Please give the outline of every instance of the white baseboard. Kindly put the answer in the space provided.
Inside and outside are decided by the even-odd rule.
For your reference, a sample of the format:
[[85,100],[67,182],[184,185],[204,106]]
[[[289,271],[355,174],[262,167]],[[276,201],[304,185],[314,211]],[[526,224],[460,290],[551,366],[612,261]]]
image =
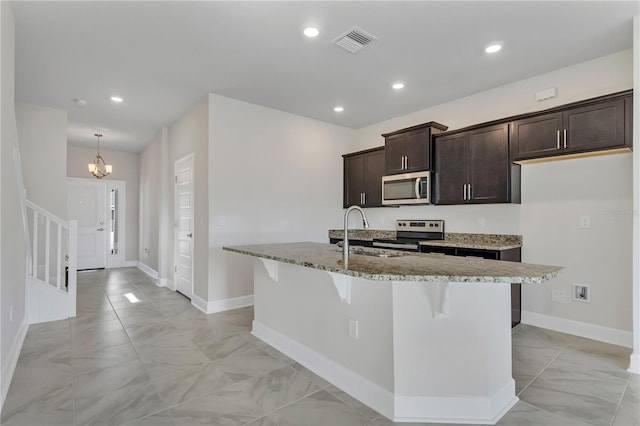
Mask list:
[[194,294],[193,293],[191,300],[192,305],[193,305],[200,310],[206,314],[208,314],[207,309],[207,301],[198,296]]
[[364,378],[350,370],[317,352],[255,320],[253,322],[252,334],[301,364],[313,372],[387,417],[392,419],[394,415],[394,393]]
[[220,312],[236,309],[253,305],[254,301],[254,296],[252,295],[213,301],[207,301],[197,295],[193,294],[191,300],[192,304],[197,308],[206,314],[210,314]]
[[124,267],[137,267],[138,265],[138,261],[136,260],[132,260],[128,261],[124,261],[123,266]]
[[19,357],[28,329],[28,325],[26,315],[25,315],[10,349],[7,357],[1,361],[3,361],[1,376],[2,380],[1,387],[1,394],[0,409],[3,407]]
[[175,291],[176,289],[172,280],[167,278],[160,278],[158,284],[162,287],[166,287],[170,289]]
[[640,374],[640,353],[633,353],[630,358],[630,365],[628,369],[629,372],[637,374]]
[[633,348],[633,333],[630,331],[621,330],[602,326],[563,318],[523,310],[521,314],[521,322],[525,324],[587,338],[617,345]]
[[158,279],[158,272],[154,270],[148,266],[139,261],[138,261],[136,266],[142,271],[144,272],[152,278],[154,279]]
[[226,311],[251,306],[253,306],[254,302],[254,295],[247,295],[233,298],[218,300],[208,301],[206,313],[210,314],[213,313]]
[[[395,413],[403,413],[403,415],[395,415],[394,422],[445,423],[470,424],[495,424],[520,400],[515,395],[515,382],[512,378],[507,384],[490,397],[457,397],[395,396]],[[495,407],[500,407],[497,412]]]

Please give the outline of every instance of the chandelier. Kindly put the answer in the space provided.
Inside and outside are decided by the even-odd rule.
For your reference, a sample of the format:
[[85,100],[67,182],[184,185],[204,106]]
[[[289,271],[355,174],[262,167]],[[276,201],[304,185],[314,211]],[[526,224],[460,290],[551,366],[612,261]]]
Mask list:
[[97,178],[100,179],[112,173],[112,165],[107,165],[101,156],[99,151],[100,147],[100,139],[103,135],[97,133],[93,135],[97,137],[97,155],[94,163],[88,164],[88,168],[90,173]]

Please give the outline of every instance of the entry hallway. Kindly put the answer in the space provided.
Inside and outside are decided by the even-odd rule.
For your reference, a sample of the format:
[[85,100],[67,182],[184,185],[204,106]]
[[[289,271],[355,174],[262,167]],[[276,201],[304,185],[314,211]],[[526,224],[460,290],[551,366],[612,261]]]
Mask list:
[[[384,426],[394,424],[249,334],[254,310],[247,308],[211,315],[203,314],[181,295],[155,285],[154,281],[137,268],[84,272],[78,275],[78,314],[74,319],[30,326],[2,413],[2,425],[150,425],[317,425],[334,426],[369,425]],[[640,425],[640,377],[627,372],[629,349],[523,325],[513,333],[513,370],[520,402],[500,420],[500,425],[610,425],[623,426]]]

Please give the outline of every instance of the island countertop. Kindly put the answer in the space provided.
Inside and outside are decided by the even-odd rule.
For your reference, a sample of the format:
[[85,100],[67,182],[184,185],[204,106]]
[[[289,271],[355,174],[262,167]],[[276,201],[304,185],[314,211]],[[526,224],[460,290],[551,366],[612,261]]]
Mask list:
[[[564,267],[449,256],[434,254],[374,249],[359,247],[350,255],[348,268],[344,269],[343,254],[336,245],[310,242],[285,243],[223,247],[224,250],[261,258],[377,281],[435,281],[494,283],[541,283],[553,278],[563,271]],[[389,257],[376,257],[378,253]]]

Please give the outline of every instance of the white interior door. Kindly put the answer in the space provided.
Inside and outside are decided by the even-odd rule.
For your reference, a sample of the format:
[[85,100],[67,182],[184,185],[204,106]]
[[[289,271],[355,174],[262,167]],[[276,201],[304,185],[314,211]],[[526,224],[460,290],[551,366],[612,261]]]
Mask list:
[[106,264],[106,250],[107,252],[105,226],[106,220],[106,183],[96,180],[71,180],[67,180],[67,215],[69,220],[74,219],[78,221],[78,270],[105,268]]
[[193,179],[193,173],[194,161],[193,154],[175,162],[175,216],[176,220],[175,225],[175,246],[174,250],[175,262],[175,275],[176,290],[191,299],[193,292],[193,224],[194,220],[193,197],[194,186]]

